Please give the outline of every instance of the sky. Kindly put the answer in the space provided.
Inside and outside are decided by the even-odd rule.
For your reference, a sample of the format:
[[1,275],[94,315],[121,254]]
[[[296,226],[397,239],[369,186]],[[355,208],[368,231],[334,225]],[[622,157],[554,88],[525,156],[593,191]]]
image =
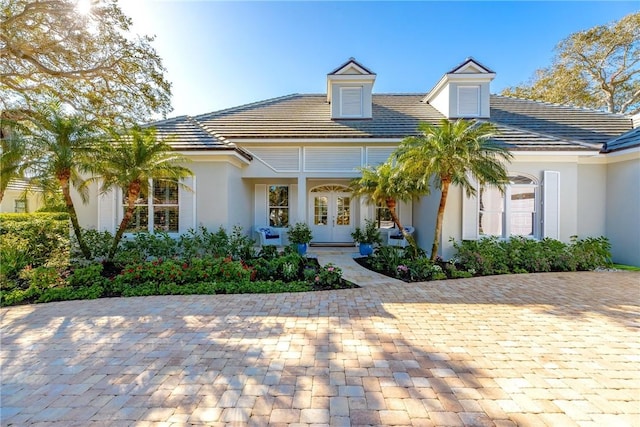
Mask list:
[[294,93],[326,93],[326,75],[352,57],[377,75],[373,93],[427,93],[446,72],[470,56],[497,73],[491,87],[492,94],[529,80],[537,69],[550,65],[556,44],[572,33],[612,22],[640,9],[639,2],[607,1],[463,2],[397,1],[310,2],[296,1],[274,2],[265,1],[243,2],[156,0],[120,0],[121,9],[134,20],[133,31],[138,34],[155,35],[154,45],[168,71],[166,77],[172,84],[172,116],[196,115]]

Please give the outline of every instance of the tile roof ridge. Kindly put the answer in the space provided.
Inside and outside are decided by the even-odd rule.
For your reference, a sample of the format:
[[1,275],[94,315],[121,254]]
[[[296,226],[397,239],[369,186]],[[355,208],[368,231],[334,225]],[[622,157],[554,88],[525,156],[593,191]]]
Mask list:
[[521,127],[490,120],[481,119],[477,119],[478,122],[483,122],[488,123],[502,127],[511,129],[531,134],[537,135],[562,142],[564,142],[582,146],[586,148],[591,148],[597,150],[601,149],[601,144],[593,143],[588,143],[583,141],[579,141],[571,139],[562,138],[557,136],[541,132],[531,130],[531,129]]
[[293,93],[287,95],[266,99],[228,108],[211,112],[198,115],[193,117],[196,120],[204,120],[216,116],[236,112],[241,111],[245,109],[283,100],[290,99],[301,95],[298,93]]
[[182,115],[178,116],[167,118],[149,123],[144,124],[141,126],[146,127],[151,127],[156,125],[161,124],[171,123],[179,120],[180,119],[188,118],[190,116],[186,115]]
[[571,104],[564,104],[532,99],[513,96],[512,95],[490,94],[492,96],[509,99],[532,102],[536,104],[552,106],[563,107],[574,110],[600,114],[624,118],[630,118],[628,115],[619,113],[611,113],[606,111],[598,110],[586,107],[583,107]]

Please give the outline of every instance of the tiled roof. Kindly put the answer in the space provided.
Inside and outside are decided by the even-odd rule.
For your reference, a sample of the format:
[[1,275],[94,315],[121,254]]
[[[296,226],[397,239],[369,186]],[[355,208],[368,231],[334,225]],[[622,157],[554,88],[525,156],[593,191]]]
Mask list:
[[607,153],[636,147],[640,147],[640,127],[632,130],[623,134],[618,137],[611,140],[604,144],[601,152]]
[[497,123],[516,127],[530,131],[571,141],[577,141],[587,143],[603,144],[609,140],[631,129],[631,119],[625,116],[590,110],[523,99],[491,95],[491,121]]
[[197,121],[187,115],[177,117],[152,123],[149,125],[156,128],[158,137],[163,138],[168,138],[167,142],[176,149],[181,150],[217,150],[236,151],[245,157],[251,160],[251,156],[243,150],[238,148],[235,144],[231,143],[221,136],[213,132],[205,131]]
[[194,117],[206,130],[215,131],[229,139],[306,138],[401,138],[415,133],[419,121],[427,121],[435,124],[444,117],[430,105],[421,103],[422,95],[373,95],[373,119],[352,119],[332,120],[330,116],[330,107],[324,94],[308,95],[294,94],[241,107]]
[[[417,135],[417,124],[422,121],[437,124],[444,116],[433,107],[421,101],[425,94],[373,94],[373,119],[331,119],[329,105],[324,94],[299,95],[293,94],[193,117],[184,116],[153,124],[162,132],[177,134],[175,148],[238,149],[230,142],[262,141],[276,139],[295,141],[301,139],[399,139],[411,135]],[[491,95],[491,117],[489,121],[497,125],[501,133],[497,139],[505,143],[513,150],[599,150],[604,143],[631,129],[631,120],[625,116],[496,95]]]

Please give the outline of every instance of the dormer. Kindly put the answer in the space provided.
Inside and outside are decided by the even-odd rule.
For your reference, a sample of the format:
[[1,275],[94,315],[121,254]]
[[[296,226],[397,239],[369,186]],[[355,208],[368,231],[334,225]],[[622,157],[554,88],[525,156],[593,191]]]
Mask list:
[[495,73],[472,58],[467,58],[464,62],[445,74],[423,100],[431,105],[448,118],[490,118],[490,83],[495,77]]
[[331,119],[370,119],[372,116],[372,90],[376,75],[366,68],[357,62],[354,58],[350,58],[348,61],[327,75],[327,100],[330,105],[331,115]]

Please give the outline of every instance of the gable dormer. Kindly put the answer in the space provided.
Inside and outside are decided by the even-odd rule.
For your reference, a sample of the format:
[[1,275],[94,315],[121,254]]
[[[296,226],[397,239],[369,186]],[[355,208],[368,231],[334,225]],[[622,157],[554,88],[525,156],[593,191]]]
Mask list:
[[331,119],[368,119],[372,117],[372,90],[376,75],[366,68],[357,62],[354,58],[350,58],[348,61],[327,75],[327,101],[330,103]]
[[430,104],[448,118],[490,118],[490,83],[495,77],[495,73],[472,58],[468,58],[463,63],[446,73],[422,101]]

